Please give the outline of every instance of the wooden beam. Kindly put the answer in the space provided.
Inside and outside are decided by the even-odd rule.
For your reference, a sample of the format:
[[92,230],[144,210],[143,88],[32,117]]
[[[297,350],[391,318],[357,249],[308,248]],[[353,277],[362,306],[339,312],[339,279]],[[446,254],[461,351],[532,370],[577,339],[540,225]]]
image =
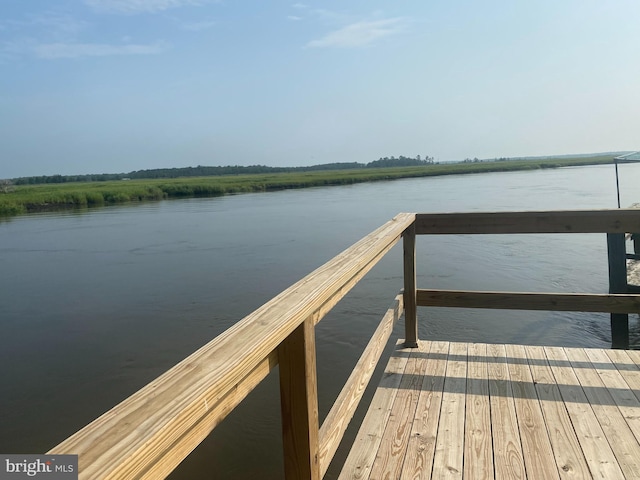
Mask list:
[[405,347],[410,348],[414,348],[418,346],[418,327],[417,323],[416,286],[416,236],[415,223],[407,228],[403,234],[403,252],[404,274],[404,294],[405,316]]
[[586,312],[602,312],[629,313],[640,312],[640,295],[616,294],[590,294],[534,293],[500,292],[464,291],[450,290],[417,290],[417,306],[500,309],[517,310],[573,311]]
[[531,233],[622,233],[640,231],[640,209],[619,209],[617,210],[571,211],[509,212],[416,214],[416,234],[508,234]]
[[322,425],[319,436],[320,440],[319,454],[320,462],[320,473],[323,478],[361,399],[383,352],[395,324],[403,313],[403,297],[400,293],[395,299],[393,304],[387,311],[366,347]]
[[[133,478],[151,480],[167,477],[175,467],[175,458],[186,458],[211,432],[278,364],[277,352],[274,352],[262,362],[244,379],[239,383],[238,388],[231,391],[215,405],[204,405],[208,409],[205,419],[194,428],[186,432],[174,441],[173,445],[167,448],[165,455],[160,457],[156,463],[150,464],[144,469],[136,473],[130,472],[126,474]],[[120,473],[124,479],[125,473]]]
[[[315,323],[354,285],[353,279],[362,276],[376,264],[382,252],[389,249],[398,242],[402,234],[414,221],[415,214],[400,214],[262,306],[206,345],[90,424],[49,451],[53,454],[79,454],[79,479],[101,478],[120,479],[145,478],[144,473],[161,463],[164,474],[157,473],[156,478],[168,475],[202,439],[201,434],[214,428],[228,412],[228,408],[218,408],[232,396],[237,403],[253,388],[256,377],[251,374],[263,364],[270,369],[276,366],[268,361],[281,343],[303,322],[311,317]],[[217,415],[209,414],[214,409]]]
[[318,433],[318,417],[315,330],[313,319],[309,318],[298,327],[278,348],[278,353],[280,368],[280,382],[285,480],[320,480]]

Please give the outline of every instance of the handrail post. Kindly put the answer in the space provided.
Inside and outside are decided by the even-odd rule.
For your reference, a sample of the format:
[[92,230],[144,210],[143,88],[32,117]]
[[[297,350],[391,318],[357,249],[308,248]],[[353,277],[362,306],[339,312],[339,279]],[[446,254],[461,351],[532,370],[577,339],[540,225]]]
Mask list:
[[[626,247],[625,245],[625,233],[607,233],[608,260],[609,276],[609,293],[627,293]],[[627,349],[629,346],[628,314],[611,313],[611,326],[612,348],[618,348]]]
[[414,221],[403,233],[404,286],[405,330],[405,347],[414,348],[418,346],[417,306],[416,267],[416,227]]
[[286,480],[320,480],[319,455],[319,432],[315,336],[315,325],[312,317],[308,317],[278,347],[284,458],[285,476]]

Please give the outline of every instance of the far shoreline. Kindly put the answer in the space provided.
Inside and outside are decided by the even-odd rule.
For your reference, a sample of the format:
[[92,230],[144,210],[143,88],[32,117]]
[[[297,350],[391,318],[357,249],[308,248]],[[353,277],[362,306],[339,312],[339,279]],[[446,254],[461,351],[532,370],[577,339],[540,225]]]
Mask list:
[[539,160],[516,160],[468,162],[449,164],[437,164],[409,167],[393,167],[310,171],[209,176],[205,177],[185,177],[165,179],[124,180],[30,185],[17,185],[5,192],[0,192],[0,219],[37,212],[56,211],[176,198],[213,197],[233,194],[343,185],[379,181],[435,176],[517,171],[606,164],[613,164],[613,155],[575,158],[554,158]]

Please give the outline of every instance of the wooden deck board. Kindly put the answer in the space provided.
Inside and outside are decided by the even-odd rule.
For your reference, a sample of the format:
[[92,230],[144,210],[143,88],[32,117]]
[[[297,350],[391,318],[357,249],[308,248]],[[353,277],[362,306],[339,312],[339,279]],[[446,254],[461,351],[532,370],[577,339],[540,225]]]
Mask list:
[[527,346],[526,349],[528,360],[536,390],[545,419],[558,471],[562,479],[589,479],[591,475],[568,413],[550,367],[547,361],[543,347]]
[[401,477],[412,479],[427,478],[431,475],[439,420],[449,346],[449,342],[433,342],[429,347],[422,341],[420,347],[423,351],[429,348],[429,353],[427,357],[427,363],[412,427],[407,451]]
[[624,477],[612,451],[609,443],[595,414],[563,349],[559,347],[545,347],[545,351],[550,362],[551,368],[565,404],[591,472],[593,478],[611,479],[615,478],[619,479]]
[[340,479],[487,479],[518,478],[531,480],[600,478],[605,479],[623,479],[640,478],[640,355],[634,352],[594,349],[475,344],[421,341],[418,348],[396,348],[386,371],[393,374],[383,378],[341,474]]
[[[577,377],[594,412],[607,438],[621,469],[627,478],[640,478],[639,462],[640,458],[639,446],[629,426],[622,415],[610,393],[605,386],[599,372],[608,374],[610,370],[598,371],[588,365],[590,359],[582,349],[569,349],[565,352],[573,367]],[[580,364],[585,366],[580,368]],[[601,352],[607,358],[605,354]]]
[[492,428],[492,435],[494,447],[494,466],[496,479],[525,479],[524,463],[519,432],[517,426],[517,420],[512,390],[508,372],[505,345],[489,345],[487,358],[489,375],[489,385]]
[[494,478],[493,461],[493,447],[492,443],[488,375],[486,357],[486,344],[470,344],[468,348],[468,362],[467,373],[468,379],[467,388],[464,457],[464,477],[482,480]]
[[467,344],[461,343],[452,343],[450,347],[442,399],[441,411],[437,436],[433,470],[438,473],[439,478],[461,479],[463,471],[463,453],[464,443],[467,355]]
[[516,345],[506,345],[506,352],[509,359],[507,363],[509,370],[517,415],[518,427],[520,433],[527,477],[533,478],[558,479],[559,475],[555,462],[547,429],[545,424],[541,406],[537,394],[528,363],[524,346]]
[[397,394],[395,398],[376,458],[371,473],[371,478],[398,478],[403,465],[417,404],[423,377],[425,372],[426,360],[422,355],[412,355],[408,360]]
[[369,408],[368,413],[361,426],[357,437],[345,462],[340,479],[368,479],[380,444],[390,411],[392,407],[410,354],[410,350],[401,350],[399,341],[395,351],[388,363],[383,376]]

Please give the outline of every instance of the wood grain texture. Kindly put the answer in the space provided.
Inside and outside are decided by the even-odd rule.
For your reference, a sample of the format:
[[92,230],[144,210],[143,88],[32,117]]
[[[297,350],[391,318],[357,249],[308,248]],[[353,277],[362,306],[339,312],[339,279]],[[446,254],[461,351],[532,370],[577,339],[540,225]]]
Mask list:
[[634,350],[630,350],[626,352],[631,360],[640,368],[640,351]]
[[525,468],[512,388],[509,376],[505,347],[504,345],[489,345],[487,350],[490,400],[492,424],[495,479],[525,479]]
[[410,348],[410,355],[401,382],[398,387],[398,392],[394,400],[381,443],[378,449],[375,463],[372,468],[371,479],[400,478],[410,434],[417,406],[427,362],[425,355],[416,355],[420,350]]
[[393,305],[389,308],[365,349],[327,416],[320,430],[320,468],[321,476],[324,476],[345,432],[366,389],[395,324],[403,312],[403,297],[400,293],[395,299]]
[[492,437],[487,360],[487,344],[470,344],[468,348],[467,386],[464,458],[464,477],[481,480],[494,479]]
[[[606,436],[621,469],[626,478],[640,478],[640,446],[632,431],[631,431],[620,410],[616,405],[610,393],[602,382],[602,378],[590,362],[589,358],[583,349],[565,349],[565,353],[570,362],[586,396]],[[614,373],[611,369],[606,371]],[[625,383],[627,393],[628,389]]]
[[153,469],[161,476],[155,465],[163,465],[163,475],[168,474],[202,439],[199,432],[210,431],[223,417],[208,414],[213,409],[221,415],[228,413],[225,403],[232,393],[237,401],[238,392],[249,392],[243,384],[251,375],[301,323],[311,317],[315,323],[355,284],[354,279],[369,271],[384,252],[391,248],[414,219],[414,214],[400,214],[280,294],[142,389],[87,426],[52,449],[50,453],[71,453],[79,455],[80,478],[119,478],[126,479],[143,478],[146,471]]
[[278,348],[279,363],[284,460],[285,480],[320,480],[318,429],[317,377],[316,368],[315,325],[310,317],[284,340]]
[[545,351],[556,382],[558,386],[586,460],[593,477],[600,479],[623,479],[624,475],[617,462],[612,450],[574,371],[563,349],[559,347],[545,347]]
[[506,354],[509,360],[508,365],[522,447],[527,477],[531,478],[558,479],[559,475],[552,449],[544,418],[530,370],[524,346],[516,345],[506,345]]
[[166,477],[175,467],[175,457],[187,457],[195,447],[210,434],[213,429],[270,373],[278,364],[277,351],[271,354],[269,358],[262,362],[244,379],[239,383],[238,388],[231,391],[215,405],[211,406],[205,403],[202,407],[207,411],[205,420],[197,424],[195,428],[190,430],[185,434],[190,438],[177,437],[174,443],[167,448],[166,455],[160,457],[159,461],[148,466],[145,470],[138,473],[138,478],[150,480]]
[[637,399],[640,400],[640,367],[635,363],[631,357],[636,352],[632,352],[620,350],[607,350],[606,354],[615,365],[621,375]]
[[417,290],[417,301],[419,306],[428,306],[495,309],[525,310],[566,311],[617,313],[640,312],[640,295],[618,294],[587,294],[577,293],[573,294],[545,293],[497,292],[421,289]]
[[632,209],[620,209],[616,210],[566,211],[512,212],[495,212],[426,214],[420,213],[416,215],[416,234],[508,234],[531,233],[625,233],[639,230],[640,224],[640,211]]
[[[640,403],[621,372],[640,372],[628,354],[636,353],[594,349],[446,343],[423,340],[419,349],[412,349],[401,381],[380,388],[375,395],[396,399],[386,403],[388,410],[369,411],[367,415],[368,429],[360,432],[363,442],[356,447],[359,455],[367,455],[365,467],[359,470],[350,465],[341,478],[396,479],[475,479],[525,478],[529,480],[639,478],[640,445],[630,425],[640,416]],[[412,409],[419,359],[426,359],[423,378],[413,420],[407,412]],[[408,441],[406,441],[406,425],[413,421]],[[382,428],[385,433],[382,439],[377,438]]]
[[419,350],[421,354],[427,354],[427,362],[412,428],[407,448],[407,452],[400,478],[407,479],[413,479],[430,478],[433,467],[433,462],[439,422],[449,347],[449,342],[421,342]]
[[462,479],[463,473],[463,464],[465,429],[466,383],[467,361],[467,343],[450,343],[441,409],[433,466],[433,474],[435,478],[448,479]]
[[[615,365],[605,351],[600,349],[585,349],[585,353],[589,360],[592,362],[602,384],[607,390],[612,400],[623,416],[626,423],[635,437],[636,443],[640,442],[640,417],[637,412],[640,412],[640,401],[634,393],[633,389],[638,387],[638,371],[634,368],[627,370],[626,366],[630,364],[621,359],[622,355],[618,356],[621,361]],[[636,457],[640,462],[640,452],[636,451]]]
[[389,415],[395,399],[410,353],[410,349],[403,349],[404,340],[399,340],[396,344],[396,349],[390,359],[355,440],[339,476],[340,480],[352,479],[357,480],[368,479],[375,461]]
[[563,479],[587,479],[592,478],[568,413],[550,367],[543,347],[527,346],[525,348],[534,384],[544,416],[558,472]]

